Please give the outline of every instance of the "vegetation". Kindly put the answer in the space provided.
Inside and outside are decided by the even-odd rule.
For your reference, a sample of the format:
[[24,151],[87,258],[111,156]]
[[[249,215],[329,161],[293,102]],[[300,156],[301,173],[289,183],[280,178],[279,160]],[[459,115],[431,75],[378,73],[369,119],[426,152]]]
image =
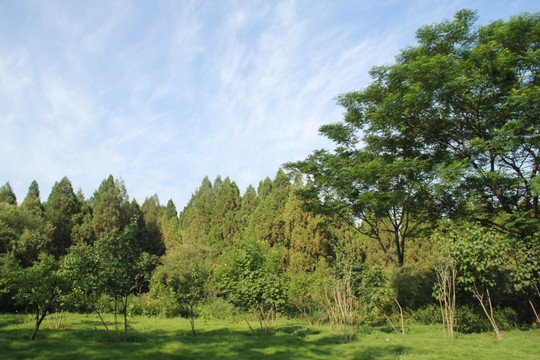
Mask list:
[[[204,179],[179,215],[172,199],[162,206],[156,193],[141,204],[130,198],[122,180],[109,175],[89,199],[75,191],[67,176],[55,184],[47,200],[41,203],[38,182],[34,181],[20,206],[9,182],[0,188],[0,309],[7,313],[31,313],[34,320],[30,330],[26,315],[3,315],[0,320],[1,337],[7,357],[25,357],[41,346],[45,357],[83,348],[89,357],[171,356],[181,350],[188,357],[278,357],[343,358],[439,357],[532,357],[539,332],[529,328],[540,325],[540,223],[538,212],[540,149],[539,135],[540,61],[540,14],[524,14],[476,28],[474,11],[462,10],[451,20],[418,29],[418,45],[404,49],[393,64],[372,69],[373,82],[364,90],[339,96],[338,101],[346,110],[343,122],[323,126],[320,132],[336,143],[335,150],[318,150],[302,161],[286,164],[285,169],[242,193],[231,178]],[[495,345],[487,335],[464,335],[493,329],[497,339],[511,339],[521,345]],[[55,312],[57,331],[37,332]],[[32,339],[48,339],[44,344],[21,345],[21,331]],[[190,330],[185,330],[177,316],[188,318]],[[478,341],[491,344],[478,350]],[[148,320],[140,315],[160,317]]]
[[[184,359],[261,359],[327,359],[331,358],[352,359],[468,359],[536,359],[539,330],[514,330],[505,332],[504,341],[498,342],[492,335],[478,334],[459,334],[452,343],[439,336],[440,327],[436,325],[409,325],[406,336],[395,334],[390,327],[359,328],[354,340],[346,342],[327,325],[312,327],[297,320],[280,320],[279,326],[273,329],[270,336],[254,336],[244,321],[213,320],[208,322],[196,337],[192,336],[189,322],[163,318],[133,317],[127,343],[111,344],[105,330],[95,330],[101,325],[98,316],[74,314],[69,313],[60,329],[55,329],[52,321],[50,330],[45,322],[46,331],[41,331],[36,342],[28,342],[26,334],[32,330],[32,320],[24,315],[0,315],[0,353],[4,360],[26,358],[40,359],[65,358],[94,359],[174,359],[180,357]],[[112,315],[107,315],[105,321],[112,321]]]

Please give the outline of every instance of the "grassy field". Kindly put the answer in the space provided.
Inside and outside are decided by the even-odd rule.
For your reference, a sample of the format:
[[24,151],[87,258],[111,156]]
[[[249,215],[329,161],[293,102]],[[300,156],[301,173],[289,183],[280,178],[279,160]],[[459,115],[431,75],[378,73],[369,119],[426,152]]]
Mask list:
[[223,321],[197,322],[199,333],[193,338],[187,319],[172,319],[133,317],[130,324],[129,341],[125,343],[115,343],[111,341],[96,315],[68,314],[60,329],[54,329],[53,316],[49,324],[44,321],[35,341],[27,340],[33,328],[32,318],[26,315],[0,315],[0,359],[136,359],[312,359],[491,359],[538,359],[540,352],[540,329],[522,331],[516,330],[503,332],[503,341],[497,341],[492,333],[464,335],[459,334],[454,341],[444,340],[439,326],[410,325],[406,335],[395,334],[384,328],[360,328],[352,342],[344,342],[339,333],[332,332],[329,327],[310,327],[299,321],[281,319],[270,336],[253,335],[245,322],[234,323]]

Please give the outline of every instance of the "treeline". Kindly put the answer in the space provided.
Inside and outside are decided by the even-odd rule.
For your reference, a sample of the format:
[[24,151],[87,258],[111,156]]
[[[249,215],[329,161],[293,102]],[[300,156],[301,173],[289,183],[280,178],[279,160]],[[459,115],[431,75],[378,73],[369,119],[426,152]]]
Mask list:
[[373,82],[364,90],[341,95],[337,100],[346,110],[343,122],[321,126],[321,133],[335,143],[335,150],[316,150],[304,160],[286,164],[272,180],[268,178],[241,194],[236,184],[228,178],[205,179],[179,215],[172,200],[162,206],[156,194],[140,204],[129,198],[123,182],[109,175],[88,200],[80,191],[76,195],[67,177],[55,184],[46,202],[41,202],[37,182],[33,182],[20,206],[8,182],[0,190],[1,311],[33,311],[36,321],[33,338],[46,314],[63,310],[97,312],[111,338],[121,335],[100,317],[105,310],[123,315],[126,340],[129,314],[187,317],[196,335],[195,318],[230,317],[243,318],[254,333],[251,320],[256,319],[262,333],[269,334],[279,314],[304,317],[309,324],[329,323],[350,340],[359,324],[385,324],[405,334],[408,321],[443,323],[444,333],[452,339],[455,331],[466,332],[493,329],[499,339],[505,327],[540,325],[540,222],[538,202],[540,194],[539,77],[540,14],[525,14],[477,28],[475,12],[461,9],[453,20],[423,27],[416,33],[420,45],[406,48],[396,58],[396,64],[373,68]]

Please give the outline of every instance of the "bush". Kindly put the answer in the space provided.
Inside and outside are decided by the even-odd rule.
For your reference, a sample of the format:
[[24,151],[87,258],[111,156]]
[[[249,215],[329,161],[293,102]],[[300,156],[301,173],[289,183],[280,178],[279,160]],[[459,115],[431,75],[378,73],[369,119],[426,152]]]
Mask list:
[[436,276],[432,269],[419,269],[408,267],[402,267],[394,270],[393,274],[391,276],[391,285],[397,295],[398,300],[403,307],[410,310],[416,310],[433,304],[437,301],[432,297],[433,287],[436,281]]
[[414,310],[409,313],[409,318],[414,322],[427,325],[434,324],[442,324],[442,316],[440,307],[436,305],[428,305],[421,308]]
[[150,292],[148,293],[137,296],[133,295],[129,298],[129,306],[128,310],[131,315],[158,316],[171,317],[180,315],[181,308],[172,289],[164,284],[158,283],[153,283]]
[[519,316],[515,310],[511,308],[507,307],[502,309],[497,309],[495,312],[495,317],[497,324],[501,330],[506,330],[518,327],[520,321]]
[[471,333],[477,333],[481,332],[490,331],[492,327],[488,319],[481,309],[479,310],[466,306],[462,306],[456,309],[456,329],[458,332],[466,334]]
[[242,311],[231,303],[220,297],[216,298],[209,298],[199,305],[197,313],[198,313],[198,317],[204,320],[223,320],[234,321],[240,318],[242,314]]
[[96,308],[102,313],[113,313],[114,311],[114,299],[111,295],[103,294],[97,299],[96,304]]

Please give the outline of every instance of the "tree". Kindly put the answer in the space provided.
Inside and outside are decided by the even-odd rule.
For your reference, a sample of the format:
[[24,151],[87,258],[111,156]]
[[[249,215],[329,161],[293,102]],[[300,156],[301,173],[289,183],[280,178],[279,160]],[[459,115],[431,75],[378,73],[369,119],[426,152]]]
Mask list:
[[[289,267],[293,267],[300,271],[314,271],[317,267],[326,262],[326,258],[333,255],[332,240],[333,236],[328,228],[328,219],[319,214],[303,210],[302,201],[293,191],[289,197],[285,206],[282,216],[284,224],[283,231],[284,244],[288,251],[289,255],[288,259],[289,263]],[[303,185],[298,178],[293,187],[295,189],[300,189]]]
[[259,185],[259,202],[251,217],[247,231],[249,235],[261,240],[267,241],[271,244],[283,244],[283,227],[284,229],[283,212],[290,193],[291,185],[289,179],[282,169],[279,169],[274,180],[270,183],[266,180]]
[[240,206],[241,200],[239,190],[236,184],[227,177],[220,185],[217,189],[214,185],[214,191],[216,191],[216,196],[215,205],[212,214],[211,222],[210,226],[209,243],[217,246],[221,248],[232,244],[236,237],[239,231],[237,216]]
[[[412,150],[405,139],[395,139],[389,134],[376,138],[371,132],[369,125],[356,122],[352,126],[350,117],[345,117],[345,124],[324,125],[320,131],[337,144],[335,151],[317,150],[305,160],[287,164],[287,168],[308,177],[308,185],[295,191],[303,199],[308,210],[324,214],[338,214],[360,233],[377,241],[389,260],[399,266],[404,265],[406,240],[417,233],[425,223],[433,219],[434,215],[427,186],[433,181],[429,165],[419,154]],[[391,236],[394,248],[393,252],[385,246],[385,236]],[[361,142],[357,133],[365,134]]]
[[30,266],[38,259],[38,255],[42,252],[51,252],[53,249],[51,242],[54,230],[50,223],[46,221],[43,217],[27,210],[23,206],[19,207],[4,202],[0,204],[0,254],[7,254],[15,259],[21,266],[26,267]]
[[462,226],[454,226],[447,230],[444,235],[449,243],[450,253],[458,274],[456,283],[464,285],[465,290],[471,291],[474,296],[478,301],[486,316],[489,320],[496,334],[498,340],[502,339],[494,314],[494,308],[490,289],[496,284],[496,277],[498,272],[506,262],[505,258],[508,248],[501,233],[473,224],[465,224]]
[[71,286],[72,296],[82,298],[86,306],[89,305],[92,310],[97,313],[108,334],[112,338],[113,336],[102,316],[97,304],[99,297],[107,292],[106,285],[107,274],[104,273],[97,247],[86,243],[80,243],[70,247],[62,262],[62,269]]
[[118,303],[120,301],[121,310],[124,320],[124,342],[127,342],[128,316],[128,297],[137,288],[137,281],[144,269],[140,264],[144,262],[142,258],[142,253],[138,245],[136,234],[135,220],[120,233],[103,236],[96,241],[95,246],[96,255],[99,260],[99,267],[100,285],[104,288],[106,293],[112,296],[115,300],[115,317]]
[[80,206],[80,211],[75,215],[73,219],[74,223],[71,233],[71,239],[73,244],[92,243],[96,240],[96,236],[93,225],[92,208],[89,200],[85,199],[85,197],[81,189],[79,189],[76,195]]
[[[524,14],[512,17],[509,21],[495,21],[485,26],[475,27],[476,13],[469,10],[457,11],[454,19],[420,28],[417,32],[418,45],[407,47],[398,54],[395,64],[375,67],[371,70],[372,82],[366,89],[338,96],[338,103],[346,109],[344,123],[325,126],[320,131],[338,144],[334,154],[319,150],[305,161],[290,166],[309,176],[315,183],[312,199],[319,195],[324,200],[335,200],[365,223],[371,223],[372,233],[376,234],[378,213],[392,211],[388,224],[403,226],[405,218],[420,221],[424,214],[419,209],[436,205],[440,214],[449,217],[463,216],[488,226],[499,228],[513,235],[515,239],[528,239],[523,244],[528,247],[534,239],[529,236],[538,230],[538,195],[534,191],[540,160],[539,114],[538,95],[540,91],[539,62],[540,14]],[[358,152],[359,136],[365,146]],[[432,200],[423,204],[423,199]]]
[[95,233],[98,238],[104,235],[114,234],[123,230],[129,223],[131,219],[126,216],[127,210],[129,206],[128,197],[124,182],[120,179],[115,180],[112,174],[106,179],[104,179],[97,190],[95,191],[91,201],[93,212],[93,228]]
[[166,206],[163,209],[163,216],[168,220],[172,218],[177,218],[178,215],[176,207],[172,199],[169,199]]
[[193,335],[196,336],[195,325],[195,307],[204,297],[211,271],[211,263],[208,256],[209,252],[208,248],[201,244],[181,244],[168,250],[161,260],[162,264],[154,270],[152,286],[156,287],[162,284],[172,289],[178,302],[182,308],[182,316],[188,318],[190,322]]
[[50,311],[56,308],[61,294],[67,290],[67,284],[57,262],[51,254],[41,253],[38,261],[31,266],[26,268],[16,267],[12,272],[8,280],[8,287],[14,288],[15,297],[16,301],[22,305],[30,307],[35,312],[35,326],[29,340],[34,340],[44,318],[48,315]]
[[38,215],[43,216],[44,209],[41,203],[39,187],[38,183],[34,180],[29,187],[27,195],[24,199],[20,207],[23,208]]
[[51,251],[57,258],[64,255],[66,251],[71,244],[71,233],[74,223],[74,217],[80,210],[80,204],[73,190],[72,184],[67,177],[63,177],[59,182],[55,182],[47,201],[45,204],[45,215],[47,220],[53,225],[54,229],[52,237]]
[[454,333],[456,309],[456,293],[458,270],[456,262],[452,253],[451,243],[447,238],[443,232],[436,232],[432,237],[436,243],[434,249],[436,249],[435,256],[435,269],[437,276],[437,282],[434,287],[434,295],[438,300],[440,305],[443,324],[443,332],[446,339],[446,332],[450,339],[454,340]]
[[270,247],[266,242],[253,240],[242,240],[235,246],[228,248],[221,258],[221,263],[217,268],[217,275],[223,291],[235,305],[247,310],[252,310],[259,322],[262,334],[267,335],[274,324],[279,306],[285,304],[285,286],[282,275],[283,271],[281,267],[282,253],[278,247]]
[[165,251],[161,227],[161,207],[159,201],[158,195],[154,193],[154,196],[145,199],[145,200],[141,207],[144,223],[146,230],[146,242],[142,245],[142,250],[156,255],[161,256]]
[[240,208],[238,212],[237,220],[239,225],[238,225],[240,229],[245,229],[249,223],[249,221],[258,204],[258,198],[255,189],[252,185],[249,185],[246,190],[241,200]]
[[215,197],[211,181],[206,176],[202,182],[201,186],[197,190],[179,216],[179,224],[182,234],[182,241],[185,243],[206,243],[207,234],[210,234],[212,214],[215,203]]
[[17,205],[17,201],[16,196],[9,182],[7,182],[7,183],[1,186],[0,189],[0,202],[5,202],[12,205]]

